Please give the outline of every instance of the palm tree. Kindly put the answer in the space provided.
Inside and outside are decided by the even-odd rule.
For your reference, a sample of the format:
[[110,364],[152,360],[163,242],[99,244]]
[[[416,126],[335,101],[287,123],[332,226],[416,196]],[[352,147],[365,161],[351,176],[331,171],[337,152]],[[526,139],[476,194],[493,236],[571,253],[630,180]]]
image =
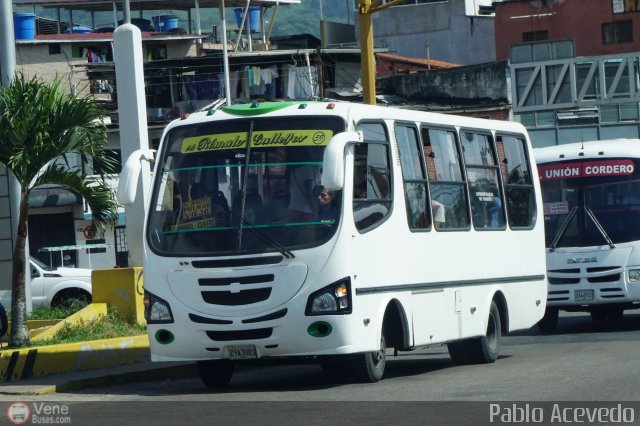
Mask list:
[[80,98],[64,92],[61,86],[61,79],[57,78],[51,83],[46,83],[36,78],[28,79],[19,72],[8,87],[0,88],[0,160],[14,175],[21,186],[17,234],[13,254],[11,318],[12,324],[9,344],[12,348],[30,345],[27,323],[25,288],[25,264],[26,260],[25,245],[27,240],[29,197],[30,190],[44,184],[57,184],[76,192],[85,199],[91,208],[94,228],[103,229],[105,225],[116,220],[116,204],[114,195],[103,179],[88,181],[81,170],[69,167],[68,154],[78,154],[85,165],[91,158],[102,173],[114,170],[114,162],[105,155],[104,148],[107,142],[106,128],[103,123],[104,112],[90,97]]

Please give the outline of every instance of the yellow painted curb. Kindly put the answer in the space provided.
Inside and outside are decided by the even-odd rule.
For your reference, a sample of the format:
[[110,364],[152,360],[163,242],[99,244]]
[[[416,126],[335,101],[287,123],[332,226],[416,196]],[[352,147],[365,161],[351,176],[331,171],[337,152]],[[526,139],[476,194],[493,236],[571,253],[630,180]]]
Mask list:
[[148,335],[140,335],[92,341],[17,349],[13,351],[7,350],[0,352],[0,382],[25,379],[38,376],[87,370],[150,361]]

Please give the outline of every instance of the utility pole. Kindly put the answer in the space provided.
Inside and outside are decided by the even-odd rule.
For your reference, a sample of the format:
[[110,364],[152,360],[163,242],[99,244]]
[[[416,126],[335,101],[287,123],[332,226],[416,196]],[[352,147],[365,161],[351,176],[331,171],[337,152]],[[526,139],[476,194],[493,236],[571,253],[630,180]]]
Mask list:
[[1,82],[4,87],[9,85],[15,73],[16,64],[15,55],[15,44],[12,5],[12,0],[0,0],[0,62]]
[[359,18],[359,28],[361,51],[361,60],[363,95],[363,103],[374,105],[376,104],[375,89],[375,60],[373,50],[373,35],[372,14],[379,11],[395,5],[403,3],[406,0],[393,0],[382,5],[382,0],[359,0],[358,8]]
[[[14,30],[12,0],[0,0],[0,82],[3,87],[9,86],[14,77],[16,69],[15,41]],[[21,186],[11,171],[7,169],[6,182],[4,177],[0,177],[1,185],[8,189],[8,195],[4,196],[8,198],[10,221],[11,248],[15,249],[20,204]],[[27,311],[29,314],[32,311],[31,284],[30,274],[25,272],[25,291]],[[29,254],[28,238],[25,247],[27,259]],[[27,271],[29,268],[27,260],[26,265]],[[13,254],[11,263],[13,264]]]

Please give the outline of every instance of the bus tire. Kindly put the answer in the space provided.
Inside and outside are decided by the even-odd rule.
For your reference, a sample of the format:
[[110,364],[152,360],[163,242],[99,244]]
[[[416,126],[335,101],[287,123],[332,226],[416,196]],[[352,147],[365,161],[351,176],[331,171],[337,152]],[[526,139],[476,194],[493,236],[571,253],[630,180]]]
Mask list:
[[559,308],[546,307],[545,313],[543,317],[537,324],[539,330],[544,333],[551,333],[555,331],[557,327],[559,314]]
[[375,383],[382,379],[386,365],[386,343],[384,335],[381,335],[380,350],[376,351],[352,355],[352,364],[354,368],[353,370],[357,380],[367,383]]
[[228,385],[233,375],[234,369],[234,365],[232,361],[225,359],[217,360],[198,361],[197,364],[198,370],[201,380],[206,387],[215,389],[225,387]]
[[610,322],[615,323],[616,323],[622,320],[624,313],[624,309],[621,307],[611,307],[607,313],[607,318]]
[[471,346],[472,342],[470,338],[466,340],[452,342],[448,343],[447,346],[449,354],[453,362],[457,365],[467,365],[473,363],[473,359],[471,351]]
[[485,335],[476,340],[476,342],[472,347],[472,354],[475,362],[480,363],[494,363],[498,358],[501,346],[502,329],[499,309],[494,301],[492,300],[489,314],[487,328]]
[[453,342],[447,344],[449,353],[453,362],[458,365],[465,365],[477,363],[493,363],[498,357],[501,345],[501,324],[499,310],[496,304],[492,301],[489,314],[487,328],[484,336],[478,338],[474,338]]
[[599,322],[603,321],[607,319],[607,313],[605,309],[595,306],[597,307],[592,307],[590,310],[590,315],[592,320],[598,322]]

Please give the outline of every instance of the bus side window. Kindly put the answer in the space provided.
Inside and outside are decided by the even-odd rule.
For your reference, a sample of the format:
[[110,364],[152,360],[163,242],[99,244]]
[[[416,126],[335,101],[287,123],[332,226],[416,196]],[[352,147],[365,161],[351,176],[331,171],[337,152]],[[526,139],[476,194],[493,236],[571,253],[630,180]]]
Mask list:
[[492,143],[492,137],[487,134],[482,134],[464,130],[461,134],[461,139],[465,160],[470,193],[473,222],[476,229],[503,229],[506,223],[502,196],[499,179],[499,170]]
[[528,227],[532,226],[536,212],[535,196],[528,156],[527,155],[525,138],[521,137],[504,135],[496,137],[496,145],[500,162],[500,166],[505,184],[505,191],[507,210],[509,219],[509,223],[512,228],[524,227]]
[[[404,124],[396,124],[395,131],[403,178],[408,223],[411,230],[418,230],[429,229],[431,226],[431,210],[428,206],[427,181],[421,154],[420,153],[420,143],[415,126]],[[435,224],[437,226],[444,221],[444,209],[440,212],[436,212],[443,218]]]
[[381,123],[362,123],[358,125],[358,130],[363,131],[365,142],[354,146],[354,186],[353,207],[355,224],[358,230],[364,230],[369,229],[385,220],[390,215],[392,203],[390,160],[388,140],[385,128]]
[[434,224],[437,230],[467,230],[470,225],[467,197],[461,159],[456,142],[456,133],[452,130],[423,128],[421,132],[422,136],[424,154],[431,197],[432,212]]

